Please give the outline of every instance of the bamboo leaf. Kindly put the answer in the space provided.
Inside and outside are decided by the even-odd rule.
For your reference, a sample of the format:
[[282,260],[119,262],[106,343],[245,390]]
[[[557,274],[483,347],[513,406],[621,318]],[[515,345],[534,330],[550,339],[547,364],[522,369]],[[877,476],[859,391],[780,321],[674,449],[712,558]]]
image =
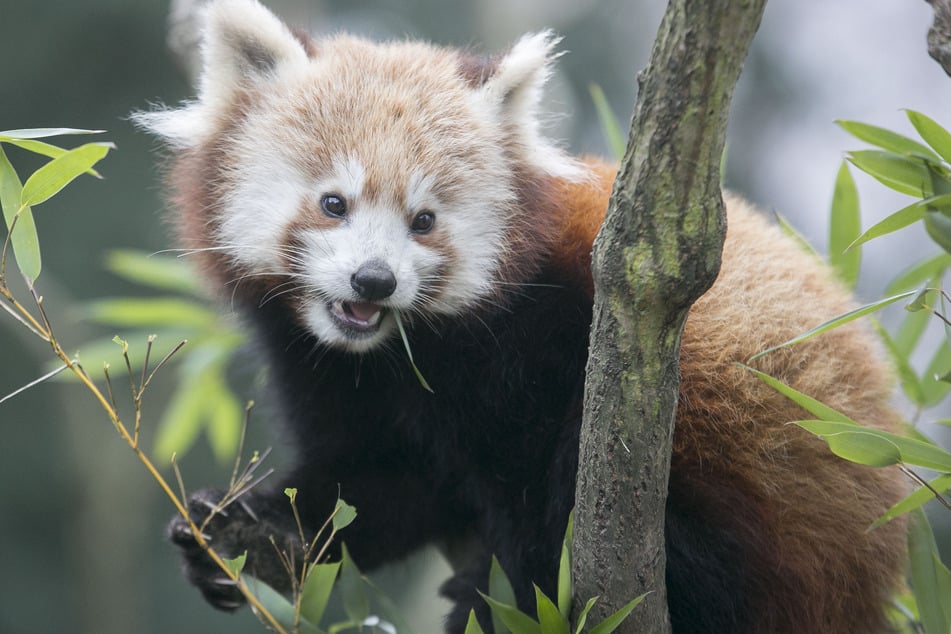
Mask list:
[[565,535],[563,541],[559,565],[559,570],[557,584],[557,593],[559,611],[566,618],[570,616],[573,589],[572,588],[571,565],[571,549],[573,541],[573,531],[574,511],[569,512],[569,517]]
[[529,616],[520,611],[512,605],[498,601],[487,595],[480,593],[480,594],[490,607],[494,621],[497,617],[504,629],[495,628],[496,633],[512,632],[514,634],[542,634],[541,626]]
[[315,564],[310,567],[301,590],[301,616],[310,622],[319,626],[322,619],[341,565],[340,561],[333,563]]
[[942,208],[951,203],[951,195],[944,194],[917,201],[893,213],[874,225],[857,238],[849,247],[850,250],[875,238],[897,231],[922,219],[931,207]]
[[[951,384],[944,379],[951,370],[951,346],[946,339],[938,346],[925,371],[921,381],[922,407],[932,407],[941,402],[951,390]],[[923,312],[919,314],[929,315]]]
[[951,254],[951,217],[940,212],[936,211],[927,211],[924,216],[924,225],[929,237],[943,249],[947,252]]
[[20,201],[22,193],[22,185],[15,170],[0,145],[0,202],[9,235],[9,239],[18,268],[31,286],[41,272],[41,258],[37,232],[30,207],[21,208]]
[[77,177],[89,170],[115,146],[110,143],[90,143],[75,148],[52,160],[38,169],[27,180],[23,186],[20,203],[21,207],[35,206],[44,202],[53,196]]
[[166,407],[158,426],[154,443],[153,453],[161,460],[170,460],[173,455],[180,455],[195,442],[202,429],[202,423],[207,410],[206,406],[204,381],[199,377],[190,381],[181,381]]
[[738,366],[748,370],[768,385],[794,402],[805,410],[823,420],[840,422],[857,425],[851,418],[811,397],[800,392],[767,374],[743,364],[737,364]]
[[[903,390],[910,400],[917,405],[921,405],[924,399],[922,387],[922,383],[910,362],[909,355],[912,349],[907,347],[900,347],[896,342],[880,325],[876,323],[876,329],[891,357],[898,373]],[[928,317],[928,313],[922,312],[910,313],[909,318],[921,315]]]
[[842,430],[840,422],[834,432],[822,431],[827,429],[826,421],[799,421],[795,423],[826,441],[830,449],[835,455],[855,463],[876,467],[881,467],[895,465],[902,462],[902,455],[898,446],[890,440],[873,433],[863,428],[850,425],[850,429]]
[[871,144],[893,153],[903,155],[920,156],[932,161],[940,163],[941,159],[932,149],[912,139],[884,128],[856,121],[838,120],[837,124],[852,135]]
[[906,114],[914,127],[922,138],[947,162],[951,162],[951,134],[943,127],[927,116],[918,112],[910,110],[906,110]]
[[[799,421],[795,423],[823,439],[836,438],[836,445],[849,449],[848,445],[854,446],[857,453],[868,449],[870,459],[892,459],[892,445],[898,450],[898,462],[928,468],[943,473],[951,473],[951,453],[929,442],[901,436],[873,428],[859,426],[853,423],[815,420],[811,421]],[[853,441],[847,438],[855,435],[874,436],[879,439],[887,441],[889,446],[866,438],[857,438]],[[883,466],[878,463],[866,463],[875,466]]]
[[891,152],[876,150],[851,151],[848,155],[848,160],[854,165],[891,189],[920,198],[929,197],[933,195],[930,171],[922,161],[898,155]]
[[929,484],[932,489],[923,486],[918,488],[913,492],[892,506],[880,517],[872,524],[870,528],[876,528],[890,521],[895,518],[910,512],[922,506],[928,502],[935,499],[935,495],[932,490],[942,493],[951,487],[951,475],[942,475],[932,480]]
[[10,141],[24,139],[33,139],[50,137],[54,136],[100,134],[106,130],[92,130],[69,128],[34,128],[30,129],[19,129],[0,131],[0,141]]
[[[40,141],[28,139],[7,139],[6,142],[31,152],[54,159],[65,154],[68,150],[51,144]],[[101,178],[101,175],[95,170],[90,168],[86,173],[97,178]]]
[[100,323],[123,327],[164,327],[209,329],[217,322],[217,314],[204,304],[176,297],[166,298],[125,298],[100,300],[88,303],[82,310],[86,318]]
[[303,619],[297,619],[295,607],[282,595],[265,583],[253,577],[243,575],[242,579],[264,608],[288,631],[292,631],[296,634],[320,634],[320,630],[313,624]]
[[923,511],[919,509],[912,512],[912,520],[909,527],[908,545],[912,584],[924,629],[927,634],[946,634],[949,630],[949,620],[944,611],[943,605],[951,601],[951,597],[942,596],[938,578],[941,574],[937,548],[931,528]]
[[[915,288],[919,288],[926,282],[942,275],[944,271],[951,267],[951,254],[942,253],[938,255],[919,262],[905,270],[890,282],[886,290],[889,295]],[[933,283],[928,286],[935,286]]]
[[[489,596],[494,599],[498,603],[513,607],[517,605],[515,594],[510,582],[500,564],[495,556],[493,556],[490,568],[489,579]],[[493,620],[493,626],[496,632],[504,632],[505,623],[494,609],[492,612]]]
[[469,616],[467,622],[464,634],[485,634],[484,631],[479,624],[475,614],[475,610],[470,610]]
[[348,504],[342,500],[337,499],[332,521],[334,531],[338,531],[343,529],[350,525],[357,516],[356,508]]
[[242,554],[232,559],[223,558],[223,560],[229,570],[236,576],[240,575],[244,568],[247,558],[247,551],[244,551]]
[[858,195],[855,184],[845,161],[843,161],[836,179],[830,216],[829,263],[841,281],[849,288],[854,288],[858,278],[861,261],[861,249],[851,248],[861,231],[861,225]]
[[579,616],[575,631],[575,634],[581,634],[586,624],[587,618],[591,610],[597,601],[599,597],[596,596],[589,599],[586,603]]
[[232,461],[238,449],[244,412],[244,408],[228,387],[223,374],[223,369],[219,366],[212,372],[205,385],[205,399],[208,404],[205,428],[210,446],[215,459],[222,464]]
[[570,634],[567,618],[560,612],[558,607],[536,586],[534,586],[536,598],[536,608],[540,629],[543,634]]
[[879,300],[862,306],[827,321],[806,332],[778,345],[758,353],[748,360],[751,362],[779,349],[800,343],[835,328],[877,311],[891,304],[915,295],[918,291],[908,291]]
[[188,263],[180,258],[156,255],[134,250],[113,250],[107,255],[106,266],[113,273],[127,280],[155,288],[186,293],[204,298],[205,296],[194,270]]
[[609,634],[615,630],[643,600],[647,596],[647,592],[637,597],[600,623],[591,629],[591,634]]
[[361,573],[353,561],[344,544],[342,558],[340,578],[338,584],[342,598],[345,612],[351,621],[361,623],[366,619],[369,613],[369,602]]
[[618,120],[600,86],[592,83],[589,89],[605,139],[615,160],[620,160],[625,153],[627,142],[626,136],[622,130]]

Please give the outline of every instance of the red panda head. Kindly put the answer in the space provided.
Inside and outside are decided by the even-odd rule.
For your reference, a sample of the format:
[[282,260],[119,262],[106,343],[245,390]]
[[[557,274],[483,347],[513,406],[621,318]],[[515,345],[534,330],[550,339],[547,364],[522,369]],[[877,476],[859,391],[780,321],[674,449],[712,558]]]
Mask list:
[[501,289],[533,262],[519,251],[532,250],[533,228],[545,220],[532,216],[525,199],[529,181],[584,177],[581,167],[540,135],[537,109],[555,41],[549,32],[525,36],[505,55],[485,61],[459,51],[413,42],[378,44],[342,34],[315,42],[296,35],[255,0],[218,0],[207,9],[203,45],[203,67],[197,99],[181,107],[136,115],[139,123],[164,139],[177,153],[173,181],[186,244],[205,251],[218,280],[257,290],[260,301],[291,301],[300,322],[322,342],[356,352],[368,351],[393,335],[394,313],[426,319],[461,313],[498,298]]

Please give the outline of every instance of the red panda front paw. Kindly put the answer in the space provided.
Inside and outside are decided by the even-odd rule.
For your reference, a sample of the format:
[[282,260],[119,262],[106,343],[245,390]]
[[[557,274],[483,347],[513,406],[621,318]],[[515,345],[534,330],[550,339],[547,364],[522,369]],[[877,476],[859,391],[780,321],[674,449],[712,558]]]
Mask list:
[[[183,572],[187,579],[200,590],[205,599],[213,606],[221,610],[232,611],[244,605],[245,600],[236,583],[212,559],[198,542],[193,529],[181,515],[176,515],[168,525],[167,533],[169,540],[181,549],[183,560]],[[234,503],[224,508],[219,505],[225,493],[216,489],[202,489],[191,494],[187,501],[189,515],[205,541],[220,557],[228,559],[241,555],[247,549],[237,539],[242,532],[241,528],[255,522],[254,514],[247,505]]]

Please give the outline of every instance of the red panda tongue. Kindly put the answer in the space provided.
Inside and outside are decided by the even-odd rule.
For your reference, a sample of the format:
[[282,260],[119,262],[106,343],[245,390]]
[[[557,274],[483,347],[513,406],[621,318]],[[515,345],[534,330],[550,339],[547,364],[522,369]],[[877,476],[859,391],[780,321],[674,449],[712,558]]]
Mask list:
[[381,311],[381,307],[377,304],[361,302],[348,302],[346,305],[352,315],[361,321],[368,322],[374,319],[377,314]]

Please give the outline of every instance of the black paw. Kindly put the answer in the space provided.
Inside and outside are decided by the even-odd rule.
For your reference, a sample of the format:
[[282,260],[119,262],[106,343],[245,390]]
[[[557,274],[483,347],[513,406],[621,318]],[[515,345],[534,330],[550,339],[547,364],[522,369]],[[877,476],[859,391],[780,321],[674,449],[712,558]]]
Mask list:
[[[202,489],[190,495],[187,501],[188,511],[194,523],[199,529],[206,542],[220,557],[228,559],[237,557],[247,550],[247,546],[241,543],[249,531],[253,531],[258,518],[246,502],[234,502],[223,508],[219,505],[224,495],[222,491],[214,489]],[[187,579],[199,589],[207,601],[219,609],[231,611],[240,607],[246,602],[235,582],[215,563],[196,539],[193,530],[181,516],[177,515],[169,523],[167,531],[170,541],[181,549],[184,562],[184,573]]]

